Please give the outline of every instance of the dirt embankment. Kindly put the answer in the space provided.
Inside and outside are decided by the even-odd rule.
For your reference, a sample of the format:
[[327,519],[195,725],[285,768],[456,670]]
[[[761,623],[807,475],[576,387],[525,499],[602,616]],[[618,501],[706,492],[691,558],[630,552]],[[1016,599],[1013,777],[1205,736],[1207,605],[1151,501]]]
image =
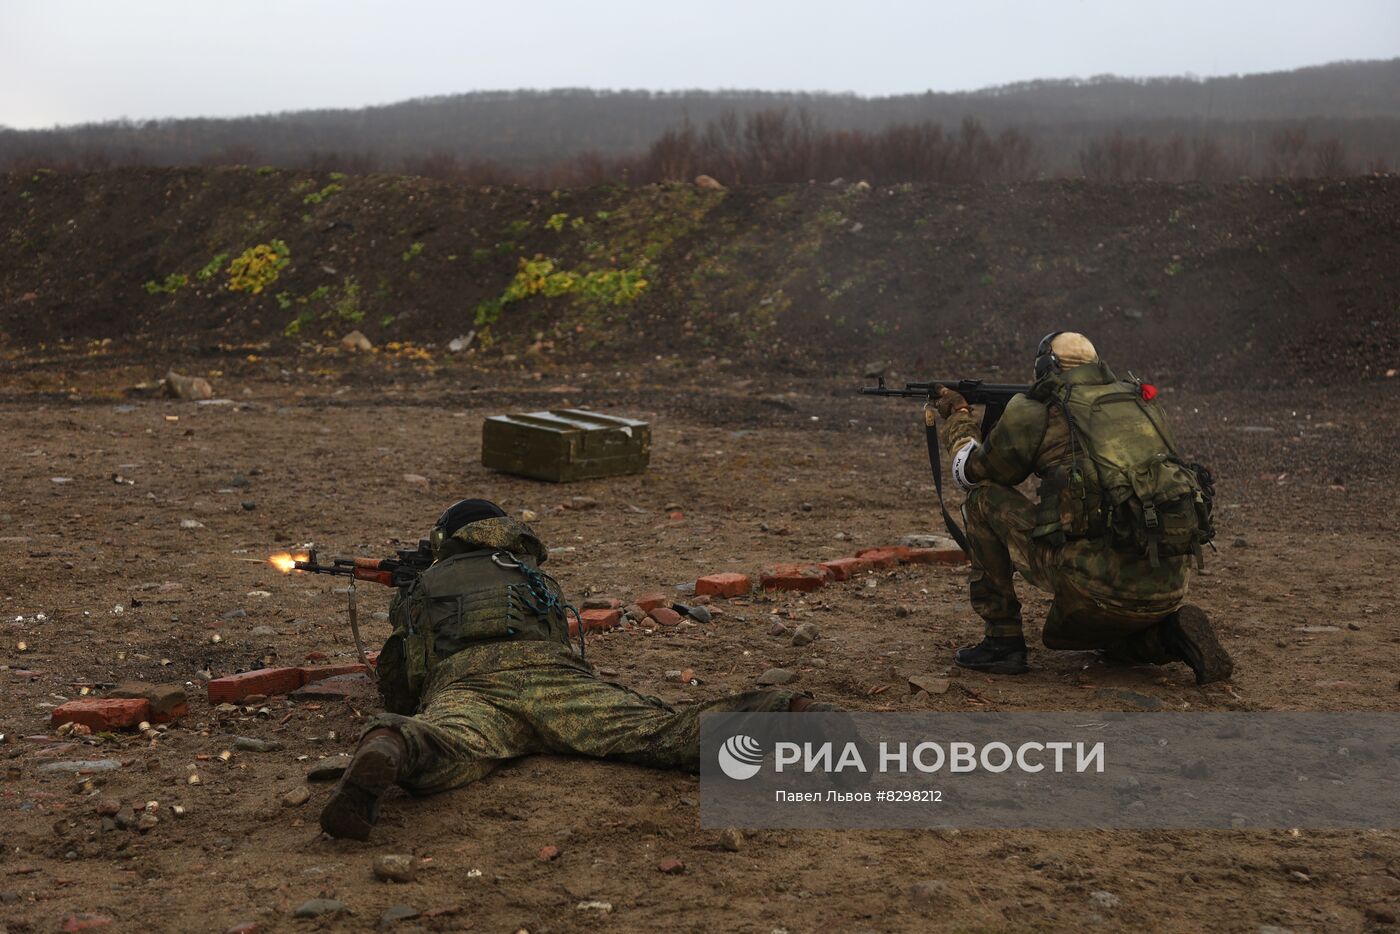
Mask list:
[[1397,364],[1400,329],[1400,178],[1204,186],[1153,184],[1112,186],[1060,181],[982,188],[786,186],[711,192],[687,186],[549,192],[471,188],[398,176],[342,177],[245,168],[0,176],[0,332],[11,353],[35,345],[112,339],[109,353],[126,347],[247,348],[277,355],[329,345],[354,328],[378,345],[396,341],[421,349],[425,360],[446,356],[446,342],[475,329],[477,360],[518,355],[522,364],[581,354],[593,359],[634,359],[635,352],[711,355],[801,372],[887,360],[906,373],[1024,366],[1027,349],[1048,329],[1071,327],[1090,332],[1120,365],[1162,379],[1232,385],[1302,380],[1329,383],[1369,382]]

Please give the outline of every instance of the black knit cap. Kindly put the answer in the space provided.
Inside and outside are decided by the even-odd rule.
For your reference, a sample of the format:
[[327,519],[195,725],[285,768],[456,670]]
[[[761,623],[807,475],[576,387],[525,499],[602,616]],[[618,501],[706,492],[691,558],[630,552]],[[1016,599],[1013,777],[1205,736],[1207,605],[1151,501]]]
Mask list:
[[434,531],[440,533],[443,538],[450,537],[457,531],[468,524],[486,519],[506,517],[506,513],[495,503],[481,499],[464,499],[455,503],[442,513],[435,524]]

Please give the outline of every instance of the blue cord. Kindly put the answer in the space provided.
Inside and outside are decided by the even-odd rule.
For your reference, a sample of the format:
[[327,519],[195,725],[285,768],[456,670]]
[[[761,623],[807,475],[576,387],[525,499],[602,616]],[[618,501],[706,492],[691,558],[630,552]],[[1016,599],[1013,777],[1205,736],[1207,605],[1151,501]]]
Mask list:
[[[573,605],[563,602],[560,598],[560,588],[557,581],[551,576],[517,560],[511,555],[509,564],[501,560],[501,553],[492,556],[494,561],[502,567],[515,567],[526,579],[533,602],[528,606],[532,611],[543,616],[551,615],[555,612],[562,612],[567,622],[568,614],[572,613],[576,622],[579,636],[579,652],[581,660],[586,657],[586,633],[580,614]],[[555,585],[552,591],[546,582]]]

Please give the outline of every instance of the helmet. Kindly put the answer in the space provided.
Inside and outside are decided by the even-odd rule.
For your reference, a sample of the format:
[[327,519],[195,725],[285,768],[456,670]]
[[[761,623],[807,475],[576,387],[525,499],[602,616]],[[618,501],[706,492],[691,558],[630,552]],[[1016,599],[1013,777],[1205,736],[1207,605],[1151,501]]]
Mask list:
[[505,517],[506,513],[495,503],[481,499],[463,499],[453,504],[440,515],[430,533],[429,539],[434,554],[437,554],[443,542],[464,526],[484,519]]

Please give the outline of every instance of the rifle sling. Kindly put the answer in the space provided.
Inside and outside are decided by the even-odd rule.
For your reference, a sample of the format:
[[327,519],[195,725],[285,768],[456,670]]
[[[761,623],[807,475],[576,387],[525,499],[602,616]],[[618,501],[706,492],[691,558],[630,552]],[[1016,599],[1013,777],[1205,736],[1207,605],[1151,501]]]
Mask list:
[[349,590],[348,605],[349,621],[359,658],[371,680],[378,682],[379,678],[376,666],[370,664],[359,629],[356,594],[356,589],[352,580]]
[[930,464],[939,505],[948,531],[953,539],[965,553],[970,554],[969,546],[964,533],[954,521],[947,508],[944,500],[940,448],[933,409],[926,407],[925,414],[926,439]]

